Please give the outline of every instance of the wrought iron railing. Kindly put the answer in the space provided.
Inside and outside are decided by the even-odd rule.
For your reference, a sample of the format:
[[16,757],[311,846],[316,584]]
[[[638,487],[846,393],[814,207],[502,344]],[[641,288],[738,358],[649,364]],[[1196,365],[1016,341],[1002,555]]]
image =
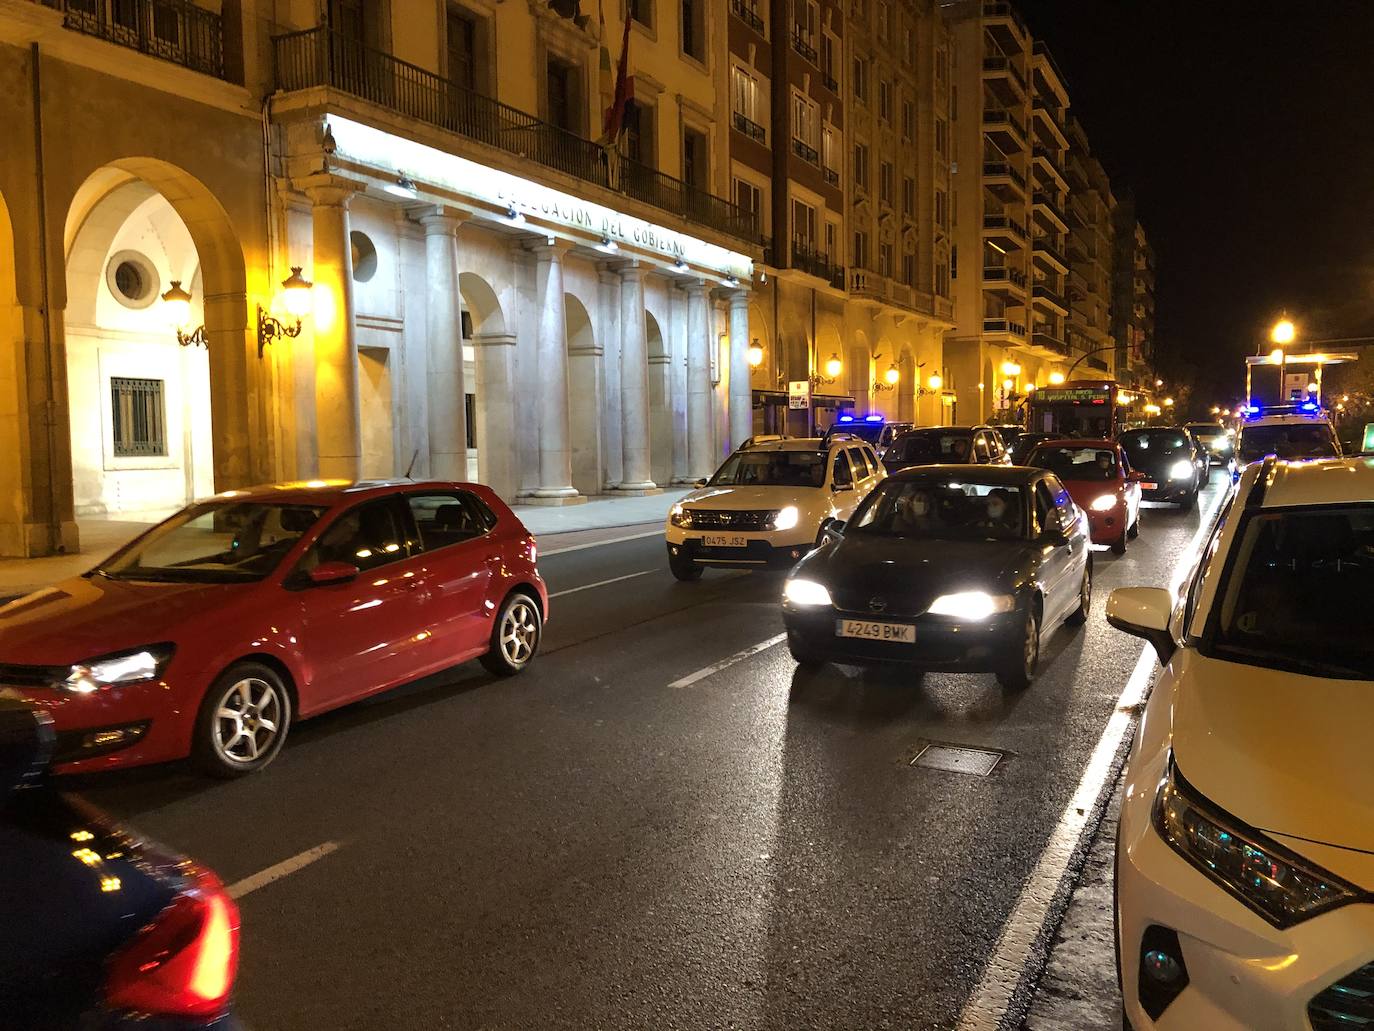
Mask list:
[[819,55],[814,45],[798,32],[794,31],[791,38],[793,49],[802,57],[813,64],[818,64]]
[[792,140],[792,148],[795,154],[802,159],[814,164],[819,163],[819,152],[809,144],[804,141],[794,137]]
[[988,266],[983,269],[983,280],[987,283],[999,283],[1003,282],[1022,287],[1026,286],[1026,277],[1024,273],[1016,269],[1002,266]]
[[792,240],[790,267],[833,283],[836,276],[836,268],[825,253],[816,250],[813,245],[803,240]]
[[761,34],[764,32],[764,22],[750,3],[746,0],[731,0],[730,8],[733,13],[757,32]]
[[834,76],[827,71],[822,73],[822,82],[825,88],[832,93],[839,94],[839,85]]
[[983,332],[988,333],[1007,333],[1025,338],[1025,325],[1003,318],[985,318],[983,322]]
[[826,182],[832,186],[838,186],[840,182],[840,174],[838,170],[826,166],[823,170],[823,175]]
[[766,128],[739,112],[733,112],[733,124],[736,129],[754,141],[761,143],[766,141]]
[[1018,170],[1006,162],[993,162],[984,162],[983,173],[985,178],[992,178],[1005,177],[1010,179],[1015,183],[1024,188],[1026,184],[1025,176]]
[[759,239],[757,215],[709,192],[607,150],[589,140],[335,32],[319,27],[274,37],[275,87],[282,92],[325,86],[388,109],[396,113],[505,151],[518,157],[617,192],[711,228],[751,242]]
[[44,5],[62,11],[66,28],[129,48],[217,78],[225,78],[223,52],[223,23],[220,14],[197,6],[187,0],[40,0]]

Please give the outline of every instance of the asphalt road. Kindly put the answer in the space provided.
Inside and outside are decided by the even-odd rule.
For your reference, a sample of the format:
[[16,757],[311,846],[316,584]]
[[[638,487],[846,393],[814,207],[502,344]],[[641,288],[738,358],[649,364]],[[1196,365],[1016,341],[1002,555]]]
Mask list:
[[[238,1008],[249,1028],[542,1028],[949,1028],[957,1018],[1140,653],[1140,644],[1108,628],[1101,614],[1108,589],[1129,584],[1163,585],[1216,495],[1213,488],[1197,513],[1149,508],[1127,557],[1096,553],[1096,599],[1087,628],[1062,628],[1046,643],[1040,678],[1026,694],[1006,695],[991,676],[878,674],[831,666],[803,675],[778,643],[683,688],[673,682],[781,633],[778,575],[711,572],[698,584],[677,584],[667,572],[661,537],[585,549],[541,561],[554,598],[542,656],[523,677],[498,682],[473,664],[295,727],[282,756],[263,774],[229,784],[206,781],[177,766],[138,770],[72,785],[149,834],[205,860],[231,883],[328,843],[336,850],[242,898],[243,946]],[[913,767],[909,762],[927,741],[983,746],[1009,755],[986,779]]]

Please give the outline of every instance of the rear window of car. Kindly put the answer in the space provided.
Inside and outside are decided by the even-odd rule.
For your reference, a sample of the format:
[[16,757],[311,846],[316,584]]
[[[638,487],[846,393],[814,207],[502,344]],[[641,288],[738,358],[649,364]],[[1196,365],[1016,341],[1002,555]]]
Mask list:
[[1122,434],[1119,439],[1133,465],[1148,464],[1151,460],[1189,450],[1191,445],[1184,433],[1178,430],[1135,430]]
[[1202,647],[1205,654],[1251,665],[1280,668],[1324,677],[1374,680],[1374,635],[1369,634],[1369,613],[1374,610],[1374,505],[1248,512],[1240,528]]
[[968,461],[972,445],[972,435],[968,433],[950,433],[938,431],[916,431],[897,438],[884,456],[885,460],[911,464],[962,463]]
[[1240,455],[1243,461],[1253,461],[1273,453],[1282,459],[1339,457],[1339,449],[1330,426],[1323,423],[1310,424],[1250,425],[1242,429],[1240,441]]
[[1074,481],[1110,481],[1118,478],[1118,461],[1114,449],[1094,447],[1041,446],[1032,451],[1028,461],[1028,465],[1053,471],[1061,480]]

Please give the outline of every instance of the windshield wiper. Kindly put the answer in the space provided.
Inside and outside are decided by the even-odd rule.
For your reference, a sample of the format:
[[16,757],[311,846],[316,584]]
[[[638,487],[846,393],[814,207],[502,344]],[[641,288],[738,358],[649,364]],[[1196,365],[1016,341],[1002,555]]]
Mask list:
[[1371,670],[1363,670],[1271,651],[1223,642],[1218,642],[1218,649],[1241,656],[1289,665],[1305,671],[1355,679],[1367,680],[1372,678]]

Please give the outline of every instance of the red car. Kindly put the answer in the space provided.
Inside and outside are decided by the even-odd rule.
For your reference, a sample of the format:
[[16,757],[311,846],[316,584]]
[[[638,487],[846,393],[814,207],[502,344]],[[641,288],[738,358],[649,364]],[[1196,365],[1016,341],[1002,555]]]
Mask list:
[[1140,475],[1132,471],[1122,446],[1113,441],[1088,441],[1080,439],[1052,439],[1039,442],[1029,455],[1026,465],[1051,470],[1062,481],[1077,505],[1088,514],[1093,544],[1108,545],[1118,555],[1125,553],[1128,539],[1138,537],[1141,496]]
[[476,657],[498,676],[519,673],[537,653],[548,608],[548,593],[537,569],[535,540],[509,508],[484,485],[450,483],[309,481],[228,492],[189,507],[145,533],[91,571],[0,607],[0,690],[18,694],[52,713],[57,732],[55,760],[59,772],[90,771],[191,757],[211,774],[232,777],[259,770],[278,754],[292,723]]

